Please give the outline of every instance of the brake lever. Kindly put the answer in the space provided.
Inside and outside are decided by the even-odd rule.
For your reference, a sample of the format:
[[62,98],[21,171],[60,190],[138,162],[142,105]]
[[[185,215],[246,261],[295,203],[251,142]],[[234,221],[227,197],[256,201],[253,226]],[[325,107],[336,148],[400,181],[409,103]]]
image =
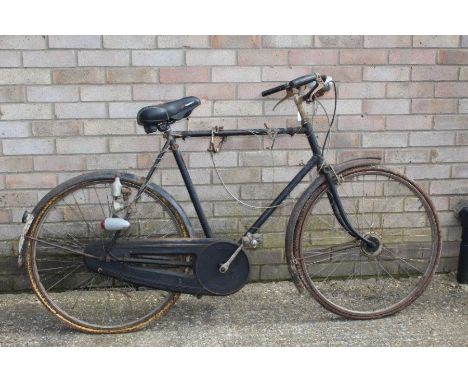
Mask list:
[[276,103],[272,110],[274,111],[276,108],[276,107],[289,98],[291,98],[294,94],[292,89],[287,89],[286,92],[286,96],[282,98],[279,102]]

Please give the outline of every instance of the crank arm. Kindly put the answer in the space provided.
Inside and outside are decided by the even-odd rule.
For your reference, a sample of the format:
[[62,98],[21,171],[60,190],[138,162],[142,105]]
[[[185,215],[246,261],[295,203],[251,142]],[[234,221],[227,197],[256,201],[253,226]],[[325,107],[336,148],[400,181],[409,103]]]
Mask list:
[[236,250],[225,263],[220,265],[219,271],[222,273],[226,273],[228,270],[230,265],[235,259],[239,253],[242,249],[243,248],[243,244],[241,244]]

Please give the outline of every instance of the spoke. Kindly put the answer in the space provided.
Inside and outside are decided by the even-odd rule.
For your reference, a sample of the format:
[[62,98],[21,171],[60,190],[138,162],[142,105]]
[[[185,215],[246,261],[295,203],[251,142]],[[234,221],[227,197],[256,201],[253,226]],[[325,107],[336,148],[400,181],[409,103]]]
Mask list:
[[75,242],[78,240],[75,238],[70,238],[72,242],[56,237],[56,233],[55,233],[51,231],[47,228],[43,226],[40,228],[46,232],[43,233],[51,235],[51,237],[48,237],[48,240],[51,240],[62,244],[74,246],[78,248],[82,248],[82,243],[78,242]]
[[77,287],[81,288],[80,289],[80,291],[77,296],[72,307],[72,310],[74,310],[77,304],[79,299],[86,288],[91,287],[92,284],[97,275],[93,275],[83,283]]
[[339,246],[331,247],[323,251],[307,251],[303,253],[305,254],[309,254],[311,255],[303,256],[302,259],[315,257],[327,254],[328,255],[329,255],[333,254],[332,249],[334,252],[338,252],[358,247],[362,244],[358,243],[352,242],[351,246],[349,243],[344,244],[342,244],[346,246]]
[[[330,259],[329,260],[332,260],[332,257],[336,259],[341,256],[342,258],[346,256],[350,256],[354,254],[352,253],[340,253],[338,254],[333,254],[335,255],[330,254],[316,255],[319,256],[323,256],[330,257]],[[327,260],[329,259],[319,260],[321,259],[312,260],[312,262],[310,258],[306,258],[308,259],[303,263],[310,264],[324,264],[329,262],[331,262]],[[300,258],[297,260],[301,260]]]
[[[158,231],[159,228],[156,229],[151,232],[146,236],[144,237],[145,239],[148,238]],[[161,238],[165,238],[169,235],[173,234],[177,234],[174,232],[169,232],[160,237]]]
[[422,271],[416,268],[416,267],[409,263],[404,259],[395,255],[391,250],[386,247],[383,247],[383,249],[387,251],[395,260],[399,260],[406,264],[410,267],[414,269],[419,273],[423,273]]
[[38,267],[38,272],[47,272],[55,270],[63,270],[74,267],[78,264],[75,262],[71,265],[70,265],[59,267],[47,268],[43,268],[39,269]]
[[[106,219],[106,215],[98,193],[96,187],[93,187],[94,190],[100,207],[103,214],[103,219]],[[102,247],[104,250],[104,233],[101,229],[99,237],[100,235],[100,238]]]
[[335,267],[330,271],[324,280],[325,281],[327,281],[332,274],[338,267],[340,263],[338,263],[340,262],[336,263]]
[[316,215],[313,217],[317,218],[329,227],[335,230],[335,228],[331,224],[327,222],[322,218],[318,215]]
[[398,282],[398,280],[393,277],[387,270],[380,261],[379,262],[377,258],[375,258],[376,264],[388,275],[393,279]]
[[101,201],[100,200],[99,194],[98,193],[96,187],[93,187],[94,190],[100,207],[103,214],[103,218],[106,218],[106,214],[104,210],[104,208]]
[[[79,211],[82,218],[90,230],[94,233],[95,237],[99,237],[99,234],[95,231],[94,227],[90,224],[89,223],[84,216],[84,215],[77,201],[74,193],[72,191],[72,196]],[[84,197],[84,192],[82,189],[83,195]]]
[[84,264],[80,264],[77,266],[71,271],[55,283],[51,286],[49,286],[46,290],[48,291],[52,289],[54,287],[59,284],[63,281],[69,277],[74,273],[81,267],[85,265]]
[[34,238],[30,236],[26,236],[26,238],[42,243],[58,248],[63,249],[72,253],[78,254],[84,256],[93,258],[97,259],[101,259],[99,257],[80,251],[70,248],[65,247],[48,241],[36,238]]
[[371,220],[371,224],[370,228],[372,231],[374,224],[374,219],[375,213],[374,215],[375,206],[376,190],[377,178],[377,174],[375,174],[374,183],[374,193],[372,201],[372,212],[371,210],[372,215]]

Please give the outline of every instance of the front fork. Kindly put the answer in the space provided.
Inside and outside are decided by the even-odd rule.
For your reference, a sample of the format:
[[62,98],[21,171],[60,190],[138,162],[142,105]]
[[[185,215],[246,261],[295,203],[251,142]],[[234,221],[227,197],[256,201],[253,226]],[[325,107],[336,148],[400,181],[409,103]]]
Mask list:
[[[329,165],[324,165],[321,172],[325,177],[329,187],[329,191],[327,191],[327,195],[335,216],[340,224],[349,234],[355,238],[360,240],[366,244],[366,248],[370,250],[374,249],[377,245],[372,241],[365,237],[354,228],[352,224],[349,220],[345,210],[341,202],[341,199],[337,191],[335,183],[332,175],[333,171]],[[334,174],[336,175],[338,182],[338,175]]]
[[324,160],[322,155],[322,151],[318,143],[311,123],[307,117],[302,103],[303,101],[299,95],[295,95],[295,101],[302,123],[302,125],[306,131],[307,137],[312,150],[313,154],[321,158],[317,165],[319,169],[319,173],[323,174],[325,177],[329,187],[329,191],[327,193],[330,204],[337,219],[342,227],[353,237],[360,240],[365,243],[367,248],[371,250],[375,248],[376,244],[359,233],[353,226],[349,220],[341,202],[341,200],[336,188],[332,173],[334,173],[332,169],[329,165],[324,164]]

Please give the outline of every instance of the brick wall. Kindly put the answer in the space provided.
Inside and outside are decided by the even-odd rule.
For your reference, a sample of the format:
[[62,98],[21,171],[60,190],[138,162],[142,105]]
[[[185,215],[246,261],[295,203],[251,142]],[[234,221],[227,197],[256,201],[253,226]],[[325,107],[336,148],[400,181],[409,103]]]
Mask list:
[[[147,136],[135,122],[136,110],[146,105],[190,95],[201,97],[202,103],[190,120],[178,123],[174,129],[208,129],[216,125],[232,128],[262,128],[265,121],[270,127],[297,126],[293,104],[286,102],[273,112],[274,98],[261,99],[259,92],[275,84],[313,71],[332,75],[339,83],[338,121],[328,160],[334,162],[369,154],[381,154],[386,164],[416,179],[431,195],[439,211],[445,244],[440,270],[455,270],[460,227],[452,211],[455,204],[468,194],[468,36],[0,36],[0,289],[19,288],[25,281],[14,268],[14,253],[21,226],[22,211],[30,208],[51,188],[68,178],[89,170],[112,168],[143,174],[161,145],[160,137]],[[271,145],[270,139],[230,138],[216,160],[232,190],[246,200],[264,203],[291,178],[309,154],[304,139],[286,137],[276,140],[274,151],[260,150]],[[210,221],[217,236],[235,238],[252,223],[258,211],[245,210],[228,198],[213,170],[207,152],[208,140],[192,140],[180,144]],[[252,252],[252,278],[271,279],[288,277],[283,256],[284,232],[291,204],[277,212],[263,230],[266,243],[263,248]],[[194,218],[194,211],[171,158],[167,156],[153,180],[175,195],[189,214]],[[323,139],[324,117],[317,117],[318,138]],[[297,197],[311,178],[303,182],[293,196]],[[323,102],[331,111],[332,99]]]

